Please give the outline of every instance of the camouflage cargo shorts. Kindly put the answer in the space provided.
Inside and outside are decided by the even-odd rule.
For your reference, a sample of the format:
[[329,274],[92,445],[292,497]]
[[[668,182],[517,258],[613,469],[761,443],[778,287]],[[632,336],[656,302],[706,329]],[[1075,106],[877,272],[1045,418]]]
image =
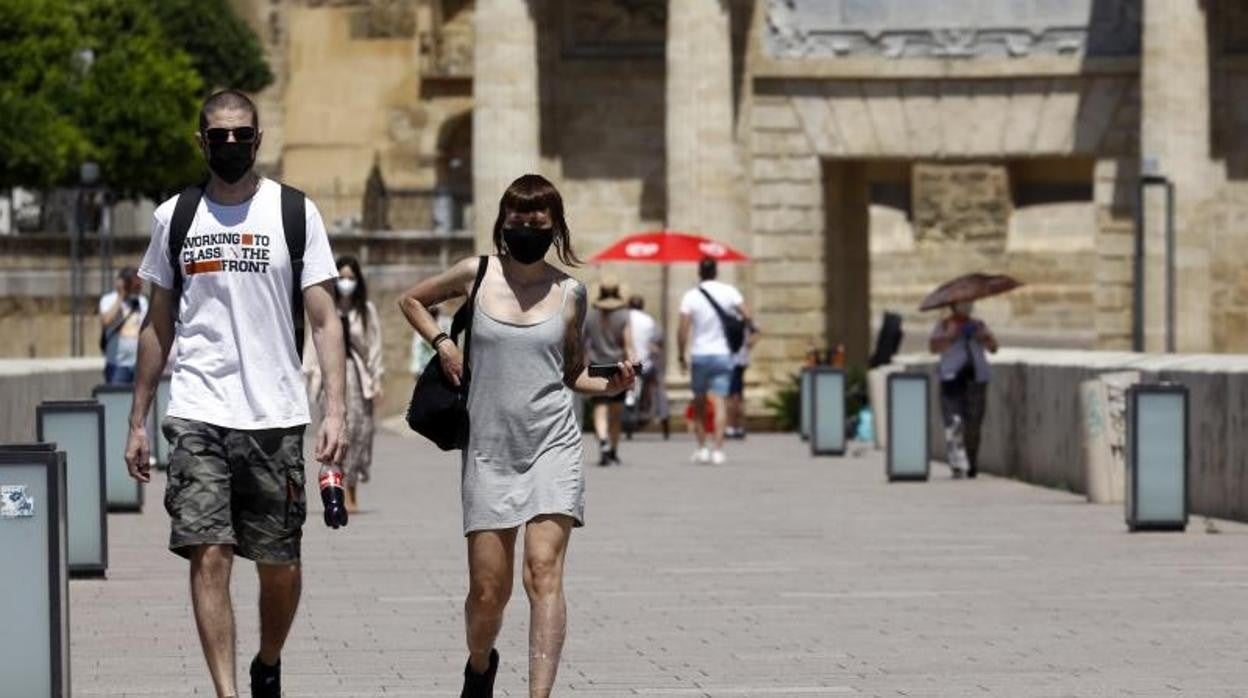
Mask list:
[[261,430],[237,430],[169,416],[161,429],[172,446],[164,505],[171,518],[170,550],[188,559],[194,546],[213,544],[232,545],[237,554],[260,563],[279,564],[299,561],[302,529],[306,516],[305,478],[302,447],[304,427]]

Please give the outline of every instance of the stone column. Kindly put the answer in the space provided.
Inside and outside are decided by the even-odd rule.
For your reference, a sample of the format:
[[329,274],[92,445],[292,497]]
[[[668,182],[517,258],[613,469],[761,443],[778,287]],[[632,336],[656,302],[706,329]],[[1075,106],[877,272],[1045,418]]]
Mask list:
[[[1179,352],[1211,351],[1212,346],[1210,225],[1214,224],[1211,203],[1219,182],[1211,155],[1209,42],[1203,3],[1191,1],[1144,0],[1141,75],[1141,169],[1146,172],[1151,166],[1175,185],[1176,280],[1175,345]],[[1145,197],[1142,213],[1145,217],[1145,348],[1151,352],[1164,349],[1166,299],[1164,197],[1159,188]]]
[[526,173],[538,171],[540,164],[539,135],[539,71],[536,28],[529,0],[477,0],[474,13],[475,45],[474,49],[473,177],[473,226],[477,251],[493,252],[492,231],[500,195],[514,179]]
[[[725,0],[684,0],[668,3],[666,108],[667,227],[671,230],[701,234],[741,247],[747,226],[748,208],[740,193],[740,166],[734,138],[731,26],[730,14]],[[671,268],[667,307],[677,308],[681,295],[697,277],[689,264]],[[721,278],[732,283],[742,277],[727,264],[721,271]],[[666,331],[674,338],[676,316],[674,311]],[[667,342],[674,352],[676,341]]]

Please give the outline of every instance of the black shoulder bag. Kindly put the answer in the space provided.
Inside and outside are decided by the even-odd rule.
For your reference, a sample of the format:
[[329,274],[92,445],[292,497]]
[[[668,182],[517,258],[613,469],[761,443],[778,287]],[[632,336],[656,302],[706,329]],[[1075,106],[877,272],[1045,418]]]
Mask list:
[[699,290],[713,307],[721,322],[724,334],[730,349],[733,354],[737,353],[744,344],[746,327],[743,319],[736,315],[725,311],[704,287],[699,286]]
[[462,449],[467,443],[469,424],[467,405],[473,309],[478,291],[488,267],[488,256],[480,256],[475,280],[468,298],[453,318],[450,336],[457,344],[460,333],[464,333],[463,352],[463,373],[460,387],[456,387],[445,373],[438,355],[432,357],[415,384],[406,417],[410,428],[428,439],[444,451]]
[[[291,301],[292,320],[296,352],[302,358],[304,342],[305,315],[303,304],[302,277],[306,244],[306,196],[301,190],[281,184],[281,211],[284,236],[291,260],[291,276],[292,280]],[[177,322],[184,281],[184,265],[181,260],[181,251],[204,192],[204,186],[189,186],[179,194],[171,220],[168,238],[167,252],[174,276],[173,299],[174,318]]]

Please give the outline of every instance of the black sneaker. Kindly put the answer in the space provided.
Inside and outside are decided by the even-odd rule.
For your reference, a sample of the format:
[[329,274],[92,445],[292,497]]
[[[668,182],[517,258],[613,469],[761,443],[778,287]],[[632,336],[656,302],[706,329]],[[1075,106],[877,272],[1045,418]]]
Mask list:
[[489,669],[483,674],[479,674],[473,671],[470,663],[466,663],[464,674],[464,683],[460,698],[492,698],[494,681],[499,664],[499,656],[496,650],[491,650]]
[[255,698],[281,698],[281,665],[280,660],[275,666],[264,664],[257,655],[250,666],[251,695]]
[[609,451],[607,456],[610,462],[615,465],[620,465],[621,462],[618,456],[617,448],[613,447]]

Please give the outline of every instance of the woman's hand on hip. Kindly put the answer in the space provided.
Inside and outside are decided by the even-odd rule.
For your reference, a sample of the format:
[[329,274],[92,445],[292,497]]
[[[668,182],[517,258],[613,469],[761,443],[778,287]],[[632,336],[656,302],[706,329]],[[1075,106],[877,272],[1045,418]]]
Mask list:
[[437,350],[438,358],[441,363],[444,374],[448,377],[452,384],[458,387],[462,385],[463,365],[463,357],[457,346],[452,341],[440,341]]

